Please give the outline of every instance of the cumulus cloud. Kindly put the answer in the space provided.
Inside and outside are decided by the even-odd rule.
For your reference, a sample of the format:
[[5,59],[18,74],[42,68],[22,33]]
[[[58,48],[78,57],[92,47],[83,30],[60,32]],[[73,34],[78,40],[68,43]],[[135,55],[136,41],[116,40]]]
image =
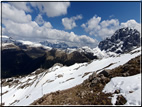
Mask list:
[[136,29],[140,32],[141,32],[141,27],[140,23],[137,23],[134,19],[130,19],[132,20],[129,20],[126,22],[121,23],[121,27],[130,27]]
[[11,5],[7,3],[2,3],[2,21],[3,19],[7,20],[11,20],[15,22],[24,23],[30,22],[31,20],[31,15],[28,14],[26,15],[24,10],[20,10]]
[[38,14],[38,15],[35,19],[36,23],[38,23],[40,25],[44,24],[44,21],[41,15],[42,14]]
[[82,15],[76,15],[78,16],[74,16],[70,18],[65,17],[67,18],[62,18],[62,23],[65,28],[65,29],[70,30],[77,26],[75,22],[77,20],[82,19]]
[[27,4],[30,2],[9,2],[9,3],[18,9],[23,10],[27,12],[31,12],[32,11],[29,5]]
[[48,22],[44,21],[41,15],[42,14],[37,14],[39,15],[35,18],[35,22],[39,25],[42,25],[46,28],[52,28],[52,26],[50,22]]
[[[34,28],[32,24],[34,23],[17,23],[13,21],[9,20],[5,21],[4,22],[5,28],[4,33],[7,35],[13,36],[11,35],[18,36],[26,36],[31,35]],[[37,26],[36,24],[35,26]]]
[[50,28],[48,29],[52,28],[52,26],[50,22],[45,22],[43,26],[46,28]]
[[[7,35],[14,38],[18,40],[19,39],[35,41],[53,40],[60,41],[64,42],[70,45],[71,46],[88,46],[95,47],[98,43],[98,41],[89,37],[85,35],[77,35],[73,32],[66,32],[62,30],[53,29],[53,28],[50,22],[45,22],[40,14],[37,16],[35,21],[31,21],[33,20],[27,18],[27,16],[23,10],[18,10],[18,9],[14,7],[9,4],[3,3],[5,4],[2,4],[4,9],[3,14],[3,23],[5,27],[2,30],[3,35]],[[75,20],[81,19],[81,16],[78,15],[78,16],[72,18]],[[9,14],[8,14],[5,12],[13,12]],[[17,19],[13,19],[17,17],[20,17],[16,20]],[[23,13],[18,13],[21,12]]]
[[96,31],[100,29],[100,26],[98,26],[101,20],[101,17],[94,16],[94,17],[90,19],[87,23],[84,24],[84,22],[81,26],[85,29],[85,31],[90,33],[91,36],[93,33],[92,31]]
[[70,5],[70,2],[31,2],[31,4],[33,7],[37,7],[40,11],[42,13],[47,13],[45,14],[49,17],[53,17],[67,14],[67,10]]
[[97,16],[95,16],[88,21],[89,22],[83,23],[81,26],[86,30],[84,31],[89,32],[90,35],[98,36],[102,38],[102,39],[106,39],[104,38],[108,37],[113,34],[116,29],[118,28],[119,22],[117,19],[114,19],[101,21],[101,17]]
[[91,35],[97,36],[102,38],[103,39],[108,38],[106,37],[111,37],[115,31],[119,29],[120,28],[124,27],[128,27],[136,29],[139,31],[140,31],[140,24],[135,21],[136,20],[128,20],[127,22],[121,23],[120,23],[118,19],[114,19],[106,20],[101,21],[101,17],[97,16],[93,16],[93,18],[92,18],[85,23],[84,23],[80,26],[85,29],[85,31],[89,33]]
[[[16,39],[19,39],[24,38],[30,40],[39,40],[37,41],[49,40],[49,41],[51,40],[62,41],[70,45],[71,46],[87,46],[85,45],[92,47],[93,47],[97,46],[98,42],[98,41],[89,37],[85,35],[79,35],[81,36],[74,34],[76,33],[72,32],[69,33],[62,30],[60,30],[54,29],[48,26],[50,25],[47,21],[44,25],[43,23],[43,26],[39,26],[35,21],[31,21],[30,23],[17,23],[12,21],[8,21],[5,25],[4,35],[9,35]],[[11,27],[14,26],[16,27]]]
[[[98,43],[98,41],[85,35],[77,35],[73,32],[69,32],[71,33],[62,30],[58,30],[53,28],[50,22],[48,22],[44,21],[41,14],[38,15],[35,19],[35,21],[32,21],[30,15],[25,13],[26,10],[25,9],[21,7],[21,9],[14,4],[14,7],[13,4],[6,3],[2,3],[2,10],[3,8],[2,15],[3,13],[2,19],[4,27],[3,26],[2,31],[3,35],[6,35],[12,37],[17,40],[23,39],[22,40],[41,41],[48,40],[50,41],[55,40],[59,42],[64,42],[70,45],[71,46],[88,46],[95,47]],[[66,14],[67,12],[67,7],[71,4],[67,2],[52,2],[54,3],[48,2],[47,3],[43,2],[41,3],[33,4],[32,5],[39,8],[41,12],[42,11],[45,12],[49,17],[60,16],[58,15]],[[82,16],[80,15],[76,15],[78,16],[72,17],[73,20],[77,20],[82,19]],[[34,3],[36,2],[31,2]]]

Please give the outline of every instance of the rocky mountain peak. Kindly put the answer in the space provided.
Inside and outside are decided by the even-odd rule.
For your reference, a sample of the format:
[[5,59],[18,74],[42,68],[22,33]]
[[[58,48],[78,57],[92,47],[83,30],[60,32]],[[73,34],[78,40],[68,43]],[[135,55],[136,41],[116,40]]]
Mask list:
[[112,38],[107,38],[99,43],[98,47],[102,50],[114,52],[119,53],[123,53],[131,51],[133,48],[141,46],[140,45],[140,33],[135,29],[130,28],[126,27],[127,28],[122,28],[116,31],[111,37]]

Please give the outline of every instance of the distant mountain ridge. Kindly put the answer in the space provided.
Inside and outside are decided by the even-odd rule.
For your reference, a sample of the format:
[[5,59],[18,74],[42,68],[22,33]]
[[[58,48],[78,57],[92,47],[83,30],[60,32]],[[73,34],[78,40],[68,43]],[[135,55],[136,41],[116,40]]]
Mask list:
[[[65,50],[59,48],[63,48],[63,46],[67,46],[66,44],[62,44],[62,46],[57,44],[55,45],[60,49],[48,48],[44,48],[47,47],[40,44],[28,41],[16,40],[18,41],[11,39],[13,38],[7,37],[5,36],[2,42],[2,78],[7,78],[17,76],[23,76],[29,74],[39,68],[48,69],[54,65],[54,64],[59,63],[68,66],[78,63],[89,62],[94,59],[98,59],[98,57],[91,52],[87,51],[79,51],[75,49],[72,50],[74,51],[68,52],[66,51],[66,47]],[[70,49],[67,50],[70,51]]]
[[2,43],[13,43],[18,46],[28,45],[34,47],[47,47],[59,49],[65,49],[69,48],[76,49],[79,47],[75,46],[70,46],[64,42],[57,42],[59,43],[50,42],[46,40],[47,41],[42,41],[38,43],[37,41],[37,43],[29,41],[17,40],[15,40],[11,37],[6,36],[2,36]]
[[42,44],[42,45],[47,46],[54,48],[64,49],[71,48],[77,48],[79,47],[75,46],[72,47],[67,44],[63,42],[56,43],[52,43],[48,41],[39,42]]
[[[110,38],[107,38],[99,43],[98,48],[102,49],[100,50],[106,50],[104,51],[109,52],[122,53],[131,51],[133,48],[141,46],[140,45],[140,33],[135,29],[130,28],[126,27],[127,28],[122,28],[117,30]],[[56,43],[48,41],[49,40],[38,42],[40,43],[36,43],[28,41],[18,40],[14,40],[13,38],[5,36],[2,36],[2,43],[14,43],[16,46],[25,47],[25,45],[34,47],[38,47],[51,48],[49,49],[54,48],[64,50],[73,49],[77,50],[80,48],[76,46],[70,46],[64,42],[60,42]],[[88,49],[90,50],[89,47]]]

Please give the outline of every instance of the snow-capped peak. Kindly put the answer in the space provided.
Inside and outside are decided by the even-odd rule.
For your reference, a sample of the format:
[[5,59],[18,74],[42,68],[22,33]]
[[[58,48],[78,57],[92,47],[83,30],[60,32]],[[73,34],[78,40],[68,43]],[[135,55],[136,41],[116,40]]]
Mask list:
[[102,50],[118,53],[123,53],[128,52],[134,49],[134,47],[139,47],[140,45],[140,34],[136,29],[132,29],[127,27],[128,28],[122,28],[116,31],[111,37],[112,38],[108,38],[100,42],[98,46],[101,50]]

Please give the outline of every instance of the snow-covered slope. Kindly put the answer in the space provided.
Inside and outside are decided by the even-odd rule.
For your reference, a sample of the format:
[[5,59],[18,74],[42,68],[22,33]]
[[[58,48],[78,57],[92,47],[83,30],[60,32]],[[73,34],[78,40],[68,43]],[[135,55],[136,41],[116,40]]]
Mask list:
[[107,52],[104,50],[101,51],[99,47],[98,46],[95,48],[91,49],[90,47],[86,46],[83,47],[75,49],[71,48],[73,49],[69,48],[68,47],[65,51],[68,53],[73,53],[71,52],[77,51],[81,53],[81,52],[84,53],[92,53],[95,57],[96,55],[99,59],[106,58],[112,56],[118,56],[119,54],[112,52],[109,51]]
[[59,91],[57,90],[62,90],[70,88],[82,83],[82,82],[90,76],[93,72],[97,72],[98,73],[107,68],[108,69],[112,69],[119,66],[120,65],[122,65],[129,61],[131,59],[136,57],[137,56],[141,55],[141,48],[138,48],[126,54],[122,54],[118,56],[112,57],[106,57],[102,59],[96,60],[94,60],[90,63],[83,63],[79,64],[77,63],[71,66],[61,66],[57,64],[49,69],[47,70],[45,70],[39,69],[27,76],[23,77],[19,77],[15,78],[15,77],[7,79],[3,79],[2,82],[2,94],[3,92],[2,99],[2,103],[4,103],[6,105],[28,105],[32,103],[35,100],[41,97],[45,94],[52,92]]
[[111,80],[105,87],[103,91],[103,92],[108,93],[114,93],[116,89],[117,90],[120,90],[120,93],[118,94],[113,94],[112,100],[112,104],[115,104],[116,103],[116,99],[118,95],[122,95],[126,98],[127,102],[125,105],[141,105],[141,74],[137,74],[137,75],[126,77],[116,77],[112,79]]

